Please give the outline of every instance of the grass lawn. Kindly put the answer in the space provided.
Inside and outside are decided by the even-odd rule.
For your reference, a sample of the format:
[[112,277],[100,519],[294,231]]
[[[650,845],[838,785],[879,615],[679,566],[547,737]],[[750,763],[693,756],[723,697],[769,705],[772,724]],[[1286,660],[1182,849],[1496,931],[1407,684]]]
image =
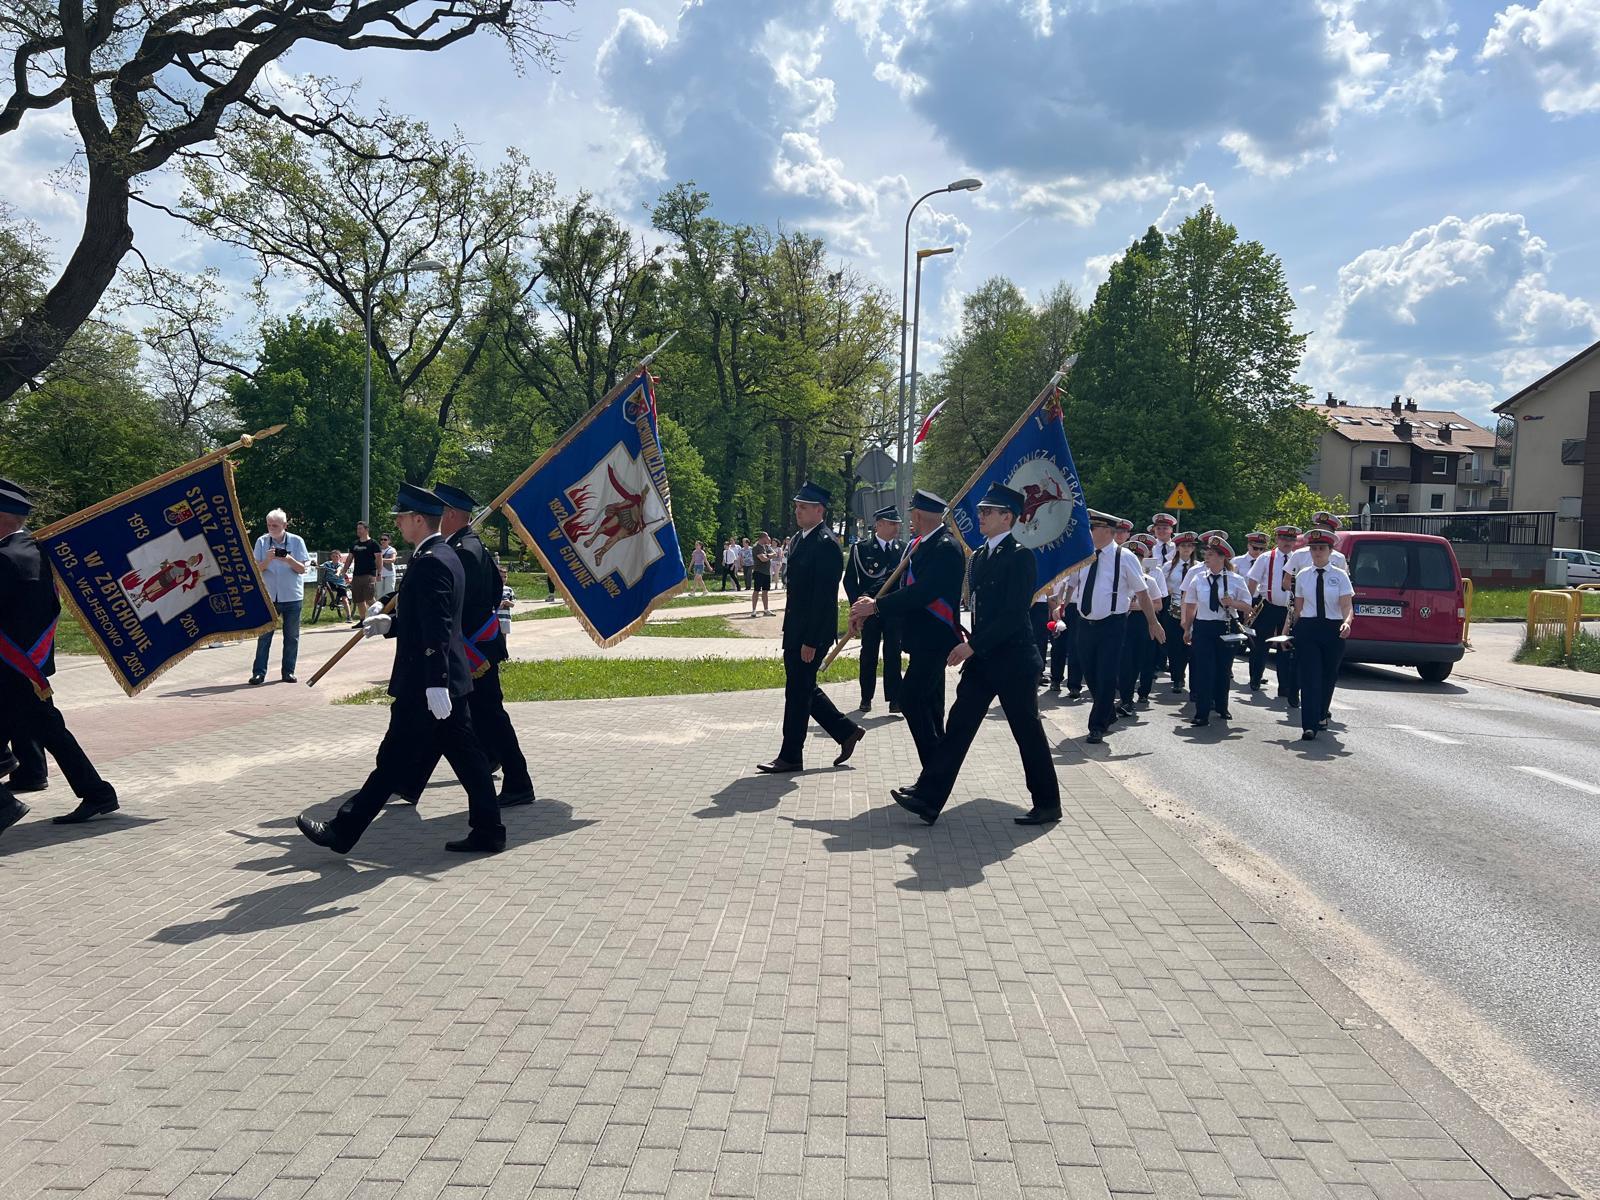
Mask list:
[[730,623],[728,618],[720,615],[702,615],[670,620],[651,620],[635,632],[639,636],[694,638],[736,638],[742,636]]
[[1514,660],[1527,665],[1562,667],[1593,673],[1600,673],[1600,636],[1580,631],[1575,643],[1572,656],[1568,658],[1564,652],[1564,639],[1560,637],[1548,637],[1532,642],[1525,641]]
[[[1501,617],[1526,618],[1531,588],[1484,588],[1476,591],[1472,611],[1472,620],[1480,620]],[[1583,592],[1583,612],[1587,615],[1600,616],[1600,589]]]
[[[502,687],[507,701],[565,700],[727,692],[781,688],[785,678],[781,660],[702,657],[688,660],[583,658],[532,662],[514,661],[501,666]],[[856,679],[858,668],[854,659],[844,659],[836,662],[822,678],[822,682],[844,682]],[[388,703],[382,688],[373,688],[341,699],[339,703]]]
[[[573,615],[564,603],[548,604],[540,603],[537,607],[513,613],[513,621],[554,619]],[[728,602],[738,598],[733,596],[721,597],[714,593],[710,596],[696,596],[680,595],[660,606],[660,610],[711,605]],[[538,599],[542,600],[543,594],[541,589]]]

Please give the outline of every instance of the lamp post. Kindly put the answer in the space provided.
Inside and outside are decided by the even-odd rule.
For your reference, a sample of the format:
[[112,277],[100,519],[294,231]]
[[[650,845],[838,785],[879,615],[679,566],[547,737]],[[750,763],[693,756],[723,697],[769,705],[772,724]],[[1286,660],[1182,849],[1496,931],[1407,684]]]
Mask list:
[[906,217],[903,250],[900,364],[900,383],[897,416],[897,471],[896,490],[898,504],[903,507],[909,504],[909,491],[906,486],[906,467],[910,454],[907,421],[906,397],[907,306],[909,286],[909,234],[912,217],[922,202],[937,194],[960,191],[974,191],[982,186],[982,181],[975,178],[963,178],[924,194],[913,203]]
[[431,258],[423,258],[413,264],[389,270],[369,278],[364,289],[365,372],[364,385],[362,460],[361,495],[361,522],[370,526],[370,467],[372,374],[372,291],[375,286],[387,279],[403,275],[440,272],[447,270],[446,264]]
[[[923,261],[930,257],[952,253],[954,246],[929,249],[920,249],[917,253],[911,340],[910,393],[908,411],[910,421],[915,422],[917,413],[916,396],[919,373],[917,367],[920,319],[920,292]],[[914,446],[908,446],[908,453],[904,467],[906,499],[905,503],[909,505],[910,486],[913,473]]]

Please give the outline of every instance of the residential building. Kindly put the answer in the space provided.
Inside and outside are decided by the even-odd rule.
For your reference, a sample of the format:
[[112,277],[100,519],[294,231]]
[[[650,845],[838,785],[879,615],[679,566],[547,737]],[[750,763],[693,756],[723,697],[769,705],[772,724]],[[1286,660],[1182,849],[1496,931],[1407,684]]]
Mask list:
[[1510,497],[1504,467],[1494,464],[1496,435],[1453,411],[1420,409],[1414,401],[1396,396],[1387,407],[1349,405],[1329,394],[1323,403],[1307,405],[1329,424],[1305,480],[1323,496],[1342,496],[1352,513],[1370,504],[1372,512],[1453,512],[1509,508]]
[[1596,343],[1495,407],[1507,429],[1513,482],[1513,508],[1533,510],[1556,511],[1555,545],[1600,551],[1600,341]]

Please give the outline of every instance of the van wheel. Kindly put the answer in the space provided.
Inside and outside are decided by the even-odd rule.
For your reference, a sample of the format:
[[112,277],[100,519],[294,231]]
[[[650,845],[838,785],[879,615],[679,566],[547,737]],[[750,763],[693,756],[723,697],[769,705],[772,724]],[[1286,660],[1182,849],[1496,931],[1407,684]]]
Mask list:
[[1441,663],[1434,663],[1418,664],[1417,669],[1422,680],[1429,683],[1442,683],[1449,677],[1453,669],[1453,663],[1445,662]]

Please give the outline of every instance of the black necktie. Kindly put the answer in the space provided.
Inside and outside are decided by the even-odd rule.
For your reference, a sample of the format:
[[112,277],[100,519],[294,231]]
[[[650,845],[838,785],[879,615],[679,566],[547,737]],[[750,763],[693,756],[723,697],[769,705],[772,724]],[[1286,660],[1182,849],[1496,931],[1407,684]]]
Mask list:
[[1315,595],[1317,618],[1326,618],[1324,583],[1324,568],[1317,568],[1317,575]]
[[1220,611],[1219,596],[1219,591],[1218,591],[1220,579],[1216,574],[1209,575],[1209,589],[1210,611],[1214,613]]
[[1092,612],[1093,596],[1100,558],[1098,553],[1096,553],[1086,576],[1082,602],[1080,606],[1082,616],[1089,616]]

